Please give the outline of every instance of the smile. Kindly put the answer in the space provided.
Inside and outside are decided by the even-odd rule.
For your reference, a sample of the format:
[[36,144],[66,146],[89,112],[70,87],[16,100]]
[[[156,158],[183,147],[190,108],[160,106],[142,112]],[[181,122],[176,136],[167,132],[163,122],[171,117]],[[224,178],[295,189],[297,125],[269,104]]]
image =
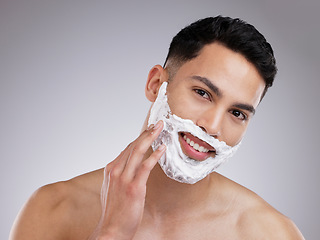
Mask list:
[[205,153],[209,152],[209,149],[205,148],[206,147],[201,146],[197,143],[196,143],[188,138],[185,134],[183,137],[189,145],[195,149],[196,150],[200,152],[204,152]]
[[215,149],[207,143],[187,132],[181,132],[180,131],[179,136],[181,147],[184,153],[191,158],[195,160],[202,161],[206,159],[211,156],[214,157],[215,155]]

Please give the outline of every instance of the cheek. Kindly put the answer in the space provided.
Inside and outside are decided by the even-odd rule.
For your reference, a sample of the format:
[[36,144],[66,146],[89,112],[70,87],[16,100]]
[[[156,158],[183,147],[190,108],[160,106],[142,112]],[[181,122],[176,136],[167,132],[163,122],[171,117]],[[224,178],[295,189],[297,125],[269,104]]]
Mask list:
[[193,101],[189,98],[182,98],[172,99],[168,98],[168,103],[173,114],[174,114],[184,119],[188,119],[193,121],[195,124],[197,121],[197,119],[205,110],[197,105],[193,99]]
[[229,146],[234,146],[238,144],[243,138],[246,132],[247,128],[247,124],[241,125],[236,124],[231,122],[232,120],[230,121],[226,120],[221,133],[221,140],[225,141]]
[[[189,108],[190,104],[187,97],[184,97],[184,94],[178,91],[170,91],[172,92],[168,93],[168,103],[172,113],[182,118],[186,118],[186,114],[189,112]],[[188,107],[183,107],[183,106],[187,106]]]

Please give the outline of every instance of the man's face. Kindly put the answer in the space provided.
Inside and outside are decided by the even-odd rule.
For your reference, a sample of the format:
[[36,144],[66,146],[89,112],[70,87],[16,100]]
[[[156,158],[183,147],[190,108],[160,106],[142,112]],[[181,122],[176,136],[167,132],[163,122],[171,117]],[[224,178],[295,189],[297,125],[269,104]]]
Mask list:
[[[233,51],[218,43],[214,43],[205,46],[197,57],[181,66],[170,81],[167,90],[168,98],[168,102],[173,114],[185,119],[190,119],[207,133],[226,143],[231,146],[234,146],[240,142],[244,134],[258,104],[265,86],[264,80],[259,74],[254,65],[249,62],[240,54]],[[205,154],[198,153],[202,151],[211,150],[207,144],[187,133],[180,133],[180,141],[183,152],[190,157],[197,160],[205,160]],[[200,145],[191,147],[188,139]],[[204,148],[199,149],[202,145]]]

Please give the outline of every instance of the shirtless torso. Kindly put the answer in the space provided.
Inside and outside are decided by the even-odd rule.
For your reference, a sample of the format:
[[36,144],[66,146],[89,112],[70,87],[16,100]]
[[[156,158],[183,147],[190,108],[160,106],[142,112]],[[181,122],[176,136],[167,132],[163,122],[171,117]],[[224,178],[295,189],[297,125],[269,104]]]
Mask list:
[[[219,174],[215,172],[213,178],[224,190],[223,196],[218,197],[208,195],[207,199],[203,199],[201,209],[190,209],[178,217],[174,213],[167,216],[155,216],[146,212],[143,216],[142,220],[134,239],[150,239],[154,240],[161,239],[179,239],[188,240],[222,239],[226,240],[247,239],[303,239],[298,230],[292,222],[269,205],[256,194]],[[98,223],[101,215],[100,191],[103,178],[103,169],[95,171],[64,182],[60,182],[42,187],[34,194],[21,212],[21,216],[16,224],[23,226],[14,234],[13,239],[69,239],[88,240]],[[211,183],[213,188],[215,183]]]

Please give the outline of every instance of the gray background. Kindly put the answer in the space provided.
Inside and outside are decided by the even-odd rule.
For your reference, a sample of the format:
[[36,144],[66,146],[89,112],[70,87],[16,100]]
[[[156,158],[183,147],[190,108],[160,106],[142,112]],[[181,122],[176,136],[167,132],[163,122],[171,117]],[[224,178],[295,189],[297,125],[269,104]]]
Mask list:
[[320,38],[318,17],[320,6],[319,1],[286,1],[272,0],[260,2],[252,0],[196,1],[92,1],[0,0],[0,104],[1,214],[0,239],[6,239],[15,217],[23,204],[34,190],[45,184],[62,180],[102,167],[115,158],[122,149],[138,135],[146,113],[150,104],[144,96],[144,85],[149,70],[153,65],[164,62],[170,40],[181,28],[197,19],[220,14],[243,18],[257,27],[273,45],[280,70],[274,85],[260,106],[237,155],[218,171],[256,192],[281,212],[293,219],[307,239],[316,239],[319,235],[319,163],[318,159],[319,139],[319,102],[317,93],[319,89],[319,46]]

